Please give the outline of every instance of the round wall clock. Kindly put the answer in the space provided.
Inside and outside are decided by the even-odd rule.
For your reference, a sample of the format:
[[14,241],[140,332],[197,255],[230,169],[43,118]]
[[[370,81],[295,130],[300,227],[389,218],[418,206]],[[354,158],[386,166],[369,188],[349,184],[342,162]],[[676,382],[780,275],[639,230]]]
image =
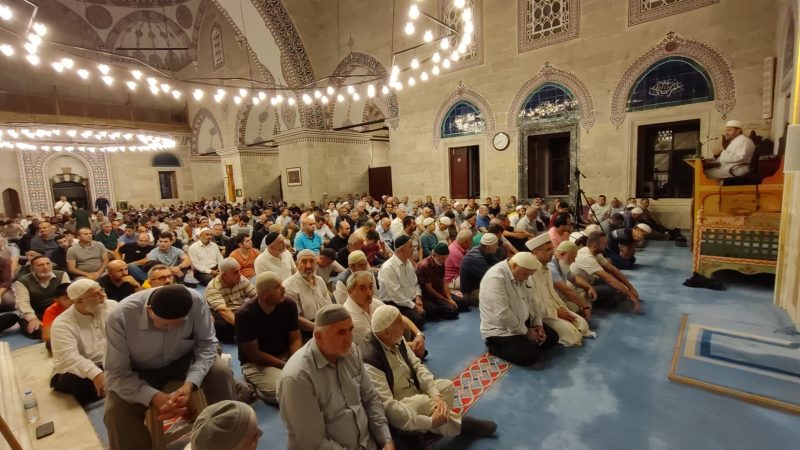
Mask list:
[[498,132],[493,138],[493,145],[496,150],[502,151],[508,148],[510,141],[509,135],[503,132]]

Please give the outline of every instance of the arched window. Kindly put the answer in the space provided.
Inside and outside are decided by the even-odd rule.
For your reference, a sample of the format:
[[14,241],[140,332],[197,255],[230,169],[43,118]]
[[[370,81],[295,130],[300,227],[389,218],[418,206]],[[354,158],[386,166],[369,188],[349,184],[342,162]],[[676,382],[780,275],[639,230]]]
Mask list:
[[519,114],[521,122],[544,122],[560,120],[572,118],[577,118],[580,112],[579,103],[570,90],[564,86],[556,83],[546,83],[530,94],[525,102]]
[[180,161],[178,157],[173,154],[169,152],[161,152],[153,156],[152,165],[154,167],[180,167]]
[[682,57],[669,57],[658,62],[649,68],[637,81],[630,93],[627,107],[627,111],[636,111],[709,101],[715,99],[712,84],[708,75],[702,67],[690,59]]
[[452,106],[445,116],[441,126],[441,137],[444,138],[484,133],[485,128],[485,123],[481,112],[475,105],[470,102],[462,100]]

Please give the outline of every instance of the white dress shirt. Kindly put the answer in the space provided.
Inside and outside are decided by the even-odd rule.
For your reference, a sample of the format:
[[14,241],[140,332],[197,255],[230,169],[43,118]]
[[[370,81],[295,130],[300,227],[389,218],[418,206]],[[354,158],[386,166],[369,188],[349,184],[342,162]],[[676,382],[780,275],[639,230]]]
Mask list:
[[71,306],[56,318],[51,328],[51,339],[53,354],[53,366],[52,375],[70,373],[79,377],[91,380],[103,371],[97,366],[103,364],[107,346],[106,333],[106,324],[108,316],[118,305],[116,301],[107,299],[97,309],[94,315],[84,315],[77,311],[75,307]]
[[527,320],[531,319],[531,326],[538,326],[542,324],[542,318],[531,311],[529,299],[530,280],[516,281],[507,261],[501,261],[489,269],[482,279],[479,290],[480,330],[483,338],[522,335],[526,335],[528,331]]
[[378,299],[373,297],[370,305],[368,313],[351,298],[347,296],[343,304],[344,308],[349,312],[353,323],[353,342],[361,348],[364,344],[372,331],[371,324],[372,315],[377,308],[385,304]]
[[297,304],[299,315],[313,322],[318,310],[324,306],[332,304],[330,294],[324,281],[319,276],[313,275],[314,282],[313,286],[303,278],[299,271],[282,282],[285,289],[285,295]]
[[407,260],[404,264],[395,254],[388,260],[382,264],[378,274],[379,290],[379,298],[385,302],[392,302],[401,306],[414,309],[415,305],[415,297],[421,295],[421,289],[419,285],[415,270],[410,260]]
[[203,273],[210,273],[213,267],[219,265],[223,259],[218,246],[212,241],[205,245],[200,241],[198,240],[189,247],[188,253],[192,263],[194,270]]
[[274,257],[267,248],[255,259],[254,264],[255,271],[257,275],[263,272],[270,271],[275,272],[283,281],[291,277],[295,265],[291,255],[288,251],[284,250],[280,256],[281,257]]

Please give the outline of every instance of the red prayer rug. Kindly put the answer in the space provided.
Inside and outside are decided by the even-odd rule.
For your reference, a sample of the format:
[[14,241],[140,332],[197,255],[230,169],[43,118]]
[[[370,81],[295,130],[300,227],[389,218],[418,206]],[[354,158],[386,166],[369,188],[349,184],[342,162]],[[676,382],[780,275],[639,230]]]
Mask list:
[[475,360],[464,369],[452,380],[455,388],[455,397],[452,411],[463,415],[498,381],[507,373],[512,366],[509,362],[486,353]]

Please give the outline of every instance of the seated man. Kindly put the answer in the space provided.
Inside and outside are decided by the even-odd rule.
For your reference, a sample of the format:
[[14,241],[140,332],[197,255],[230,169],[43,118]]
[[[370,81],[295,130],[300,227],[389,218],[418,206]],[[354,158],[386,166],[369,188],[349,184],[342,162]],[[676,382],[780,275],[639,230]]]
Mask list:
[[174,277],[169,267],[161,264],[155,264],[148,272],[147,279],[143,284],[143,288],[148,289],[167,285],[174,284]]
[[488,270],[498,262],[496,255],[499,245],[499,240],[496,234],[486,233],[481,238],[480,245],[472,248],[466,253],[462,262],[460,270],[460,278],[461,290],[465,302],[470,306],[478,306],[479,300],[479,290],[481,283],[483,277]]
[[53,252],[59,248],[58,244],[55,238],[56,230],[49,222],[43,221],[38,224],[39,234],[30,240],[29,251],[25,254],[29,261],[30,260],[37,256],[46,256],[50,258]]
[[603,254],[616,268],[623,270],[633,269],[636,261],[635,254],[637,245],[645,240],[652,230],[647,224],[639,223],[631,229],[625,228],[614,229],[608,236],[608,244],[606,249]]
[[553,226],[548,230],[548,234],[554,246],[558,246],[561,242],[568,240],[569,236],[573,229],[572,219],[570,213],[558,213],[553,221]]
[[363,355],[366,371],[383,404],[387,419],[399,439],[411,448],[427,448],[421,432],[430,432],[444,436],[459,435],[462,431],[481,436],[491,436],[498,426],[493,422],[453,413],[454,389],[453,383],[446,379],[435,379],[429,370],[413,353],[403,339],[404,329],[403,317],[395,306],[384,305],[377,308],[372,315],[371,324],[372,330],[363,348]]
[[262,400],[274,404],[278,403],[277,390],[278,383],[284,363],[303,345],[298,322],[298,312],[295,302],[285,297],[285,291],[282,285],[282,280],[273,272],[263,272],[256,277],[256,286],[257,296],[256,301],[248,302],[238,309],[235,316],[236,334],[239,350],[238,352],[244,378],[253,386],[256,393]]
[[[356,271],[347,279],[348,289],[348,296],[344,303],[345,307],[351,315],[353,322],[353,342],[360,347],[366,342],[372,331],[371,325],[372,315],[376,308],[385,305],[378,299],[373,297],[374,287],[374,277],[369,271]],[[405,332],[409,346],[417,357],[421,358],[427,354],[425,347],[425,336],[406,316],[402,316]]]
[[294,245],[295,250],[299,252],[304,249],[310,250],[315,254],[319,254],[323,244],[323,240],[319,235],[315,233],[316,229],[316,222],[313,215],[309,215],[304,218],[302,222],[302,231],[295,236]]
[[542,315],[542,321],[558,333],[559,337],[559,343],[564,346],[581,346],[583,337],[596,338],[596,334],[590,330],[589,324],[584,318],[569,310],[567,306],[555,290],[550,273],[546,266],[552,259],[554,250],[550,236],[543,234],[528,241],[526,245],[544,268],[535,272],[531,279],[532,283],[529,294],[532,310],[539,311]]
[[205,408],[197,417],[192,428],[191,443],[185,450],[218,450],[224,448],[228,450],[255,450],[262,433],[259,429],[256,414],[252,407],[245,403],[236,401],[225,400]]
[[457,235],[455,240],[449,244],[448,249],[449,253],[445,263],[445,281],[450,289],[461,290],[460,276],[461,264],[466,253],[471,247],[473,236],[469,230],[460,230]]
[[54,293],[53,302],[45,311],[43,315],[41,329],[41,337],[44,342],[46,347],[52,356],[51,338],[51,331],[52,325],[56,318],[69,308],[73,303],[68,294],[67,290],[70,285],[69,283],[63,283],[58,285]]
[[128,267],[123,260],[115,260],[108,263],[106,275],[102,276],[97,280],[100,285],[105,291],[107,298],[117,301],[121,301],[132,294],[141,290],[141,286],[132,276],[128,274]]
[[596,291],[586,280],[577,276],[569,269],[577,256],[578,248],[572,241],[564,241],[557,247],[552,260],[547,264],[554,287],[562,299],[570,310],[581,315],[587,320],[591,320],[592,303],[597,297]]
[[680,228],[675,228],[669,229],[660,222],[649,208],[650,204],[650,198],[639,199],[639,206],[642,210],[642,214],[637,219],[638,222],[648,225],[653,230],[647,237],[648,239],[667,240],[673,240],[680,235]]
[[36,256],[30,262],[31,272],[18,278],[14,285],[16,307],[19,312],[19,323],[23,335],[32,339],[41,339],[41,320],[45,311],[52,303],[57,288],[60,284],[69,283],[70,279],[66,272],[53,270],[51,261],[46,256]]
[[94,280],[98,280],[105,270],[109,260],[109,253],[105,247],[99,242],[93,240],[90,228],[82,228],[78,230],[78,243],[67,250],[67,267],[70,274],[75,277],[85,277]]
[[343,272],[347,269],[336,261],[336,252],[329,248],[322,249],[317,257],[316,273],[324,282],[331,291],[333,286],[332,287],[331,273],[335,273],[338,274]]
[[433,251],[434,246],[439,242],[439,239],[434,232],[435,232],[437,226],[435,218],[427,217],[422,222],[422,232],[419,238],[420,244],[422,251],[422,257],[425,258],[429,257]]
[[[108,221],[104,221],[100,226],[100,231],[94,236],[94,240],[101,243],[107,250],[112,251],[116,250],[118,246],[118,242],[120,235],[119,231],[113,227],[112,223]],[[79,238],[80,241],[80,230],[78,230]]]
[[364,253],[367,255],[367,259],[370,263],[371,266],[378,267],[391,257],[392,253],[387,243],[381,239],[377,231],[371,230],[366,233],[366,241],[363,248]]
[[223,257],[217,245],[211,241],[211,230],[207,228],[202,228],[198,233],[198,240],[189,247],[188,253],[192,263],[193,273],[194,278],[200,282],[204,287],[215,277],[219,274],[218,265],[222,261]]
[[265,249],[256,259],[254,264],[256,276],[260,273],[269,271],[274,272],[283,280],[288,279],[296,270],[292,256],[285,248],[286,242],[283,236],[277,232],[271,232],[264,238]]
[[[235,387],[232,373],[228,365],[217,354],[218,341],[215,337],[211,318],[206,302],[198,292],[181,285],[169,285],[154,289],[150,289],[134,294],[111,313],[106,327],[108,344],[105,361],[107,395],[104,420],[108,431],[110,448],[117,450],[151,450],[151,437],[143,419],[149,407],[155,408],[163,420],[180,417],[186,414],[188,398],[193,390],[202,388],[209,404],[235,398]],[[183,385],[171,394],[162,391],[169,381],[182,381]]]
[[190,258],[184,251],[173,246],[174,236],[171,232],[165,232],[160,234],[156,248],[150,251],[147,256],[148,262],[153,262],[153,264],[162,264],[168,267],[175,278],[179,282],[183,280],[185,276],[185,271],[190,268],[192,263]]
[[333,237],[330,240],[328,247],[337,252],[342,248],[347,245],[348,239],[351,233],[350,223],[344,220],[337,223],[337,234]]
[[67,253],[74,243],[74,234],[66,230],[63,234],[58,234],[53,237],[58,244],[58,248],[51,253],[51,261],[55,268],[59,270],[67,270]]
[[146,272],[145,268],[148,262],[147,255],[155,248],[150,241],[148,233],[137,233],[136,243],[126,244],[119,248],[115,253],[115,257],[124,261],[128,266],[129,273],[140,283],[146,279]]
[[260,255],[259,251],[253,248],[253,241],[252,237],[245,234],[240,234],[233,238],[234,243],[237,248],[230,253],[230,257],[236,260],[240,266],[241,275],[250,280],[255,280],[255,260]]
[[348,266],[348,255],[354,251],[363,251],[365,236],[356,231],[348,237],[347,245],[338,251],[336,256],[336,260],[342,267],[347,268]]
[[68,294],[73,303],[65,312],[57,317],[52,326],[53,365],[50,386],[57,391],[73,395],[82,404],[96,400],[105,396],[105,376],[103,366],[106,350],[106,325],[109,314],[118,306],[114,300],[107,300],[102,288],[97,282],[85,278],[74,281],[68,288]]
[[449,252],[447,244],[443,243],[436,243],[430,256],[421,261],[416,271],[418,282],[422,290],[422,298],[427,320],[437,321],[442,319],[449,320],[454,320],[458,318],[459,311],[469,311],[469,305],[459,296],[451,293],[444,281],[444,264]]
[[288,450],[302,449],[339,448],[372,450],[395,450],[380,398],[372,386],[363,363],[360,350],[352,344],[352,331],[353,323],[347,310],[342,305],[328,305],[319,310],[315,319],[314,338],[308,342],[288,360],[282,371],[278,388],[281,418],[286,426],[288,435]]
[[241,274],[239,264],[234,258],[225,258],[219,265],[219,274],[207,284],[205,296],[211,310],[217,338],[224,342],[232,342],[235,337],[235,314],[246,302],[255,298],[257,294],[255,288],[251,282]]
[[374,272],[371,268],[363,251],[358,250],[351,252],[348,256],[348,268],[337,276],[337,278],[334,284],[334,289],[333,293],[334,299],[337,304],[344,304],[348,295],[347,282],[349,278],[353,273],[361,271],[366,271],[373,275],[373,281],[372,286],[377,289],[377,282],[374,278]]
[[331,296],[324,281],[316,274],[316,254],[308,248],[297,252],[297,272],[282,282],[287,296],[296,303],[298,308],[300,329],[310,337],[314,327],[313,321],[318,310],[326,305],[332,304]]
[[394,255],[382,265],[378,273],[379,291],[379,297],[384,303],[394,305],[420,329],[425,325],[425,312],[422,300],[421,291],[414,266],[412,262],[412,256],[414,249],[411,238],[405,235],[401,235],[396,238],[394,243],[395,251]]
[[537,271],[542,269],[541,264],[530,252],[519,252],[511,259],[497,263],[486,273],[481,282],[480,293],[480,332],[486,343],[489,353],[517,365],[527,366],[535,364],[543,355],[543,350],[555,346],[559,339],[558,333],[542,322],[542,317],[531,310],[530,291],[528,286],[529,278]]
[[597,294],[596,306],[615,307],[619,300],[619,296],[627,297],[632,303],[633,312],[638,312],[640,307],[638,292],[623,274],[603,256],[607,243],[607,237],[600,232],[593,232],[587,237],[586,246],[579,250],[575,261],[571,266],[571,270],[578,276],[585,279],[594,287]]
[[744,175],[749,172],[749,165],[751,162],[755,148],[753,141],[743,134],[742,127],[742,122],[738,120],[729,120],[726,124],[724,132],[724,140],[728,142],[727,148],[714,151],[714,155],[716,159],[713,164],[708,164],[708,161],[704,161],[705,173],[709,178],[718,179],[724,179]]

